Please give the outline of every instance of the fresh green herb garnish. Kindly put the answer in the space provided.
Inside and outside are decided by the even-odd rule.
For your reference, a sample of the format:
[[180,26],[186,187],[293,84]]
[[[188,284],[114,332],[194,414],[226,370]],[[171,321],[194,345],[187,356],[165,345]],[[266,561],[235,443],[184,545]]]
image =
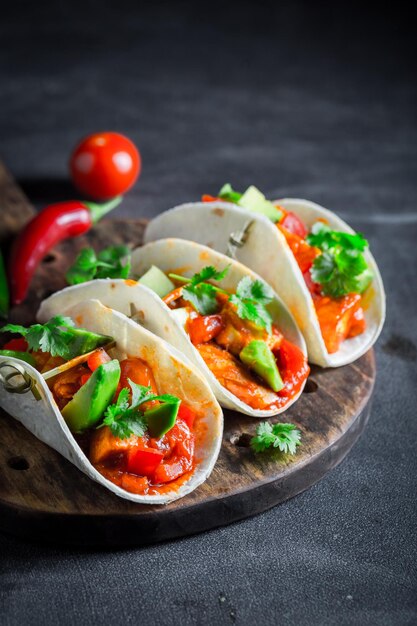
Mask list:
[[282,452],[295,455],[297,446],[301,445],[301,435],[299,430],[293,424],[287,423],[280,423],[272,424],[266,421],[259,424],[256,429],[256,435],[251,440],[250,444],[253,450],[258,453],[271,448],[278,448]]
[[231,183],[226,183],[221,189],[218,194],[218,198],[219,197],[224,200],[229,202],[238,203],[243,194],[240,193],[234,190],[230,184]]
[[218,310],[218,305],[216,295],[219,291],[225,293],[224,291],[213,285],[203,281],[211,280],[220,281],[226,276],[230,266],[228,266],[221,271],[217,271],[213,266],[207,266],[202,269],[200,273],[195,274],[189,281],[186,287],[184,287],[182,294],[183,298],[191,303],[198,312],[203,315],[209,315],[214,313]]
[[66,279],[69,285],[73,285],[100,278],[128,278],[130,270],[130,249],[124,245],[116,245],[104,249],[97,254],[92,248],[84,248],[78,255],[74,263],[66,273]]
[[[229,296],[229,301],[237,306],[237,315],[242,319],[246,319],[254,323],[259,327],[264,328],[270,333],[272,321],[271,316],[265,307],[273,298],[273,291],[268,285],[259,279],[253,280],[247,275],[238,284],[235,294]],[[215,313],[219,307],[216,297],[216,293],[228,294],[224,290],[204,281],[211,280],[219,281],[225,277],[230,266],[221,271],[217,271],[213,266],[207,266],[191,278],[183,289],[182,295],[184,299],[190,302],[201,315],[209,315]],[[171,274],[169,276],[175,279],[175,275]]]
[[235,294],[231,295],[229,301],[236,305],[238,314],[241,319],[246,319],[254,323],[259,327],[264,328],[270,333],[272,332],[271,323],[272,325],[272,318],[265,306],[273,300],[274,295],[272,290],[267,284],[260,280],[252,280],[249,276],[245,276],[238,284]]
[[317,247],[323,251],[329,250],[333,248],[338,247],[348,250],[355,250],[364,251],[368,246],[368,242],[361,233],[352,234],[331,230],[329,226],[321,222],[317,222],[313,226],[310,233],[307,235],[306,240],[309,245]]
[[307,242],[311,245],[319,248],[323,252],[314,260],[311,270],[311,276],[313,281],[321,285],[323,294],[336,298],[341,297],[349,293],[363,293],[372,281],[373,275],[362,252],[369,246],[367,240],[360,234],[352,234],[333,231],[325,224],[318,222],[313,227],[311,232],[307,237]]
[[117,401],[106,409],[104,421],[97,428],[105,426],[109,427],[113,435],[121,439],[129,438],[133,433],[138,436],[143,436],[147,428],[146,414],[139,407],[145,402],[156,400],[168,404],[180,404],[180,399],[174,396],[167,394],[158,395],[153,393],[150,387],[146,387],[135,383],[131,380],[127,379],[131,388],[132,398],[131,404],[129,406],[129,391],[126,387],[120,391]]
[[83,329],[77,328],[71,318],[58,315],[52,318],[44,325],[35,324],[27,328],[20,325],[8,324],[0,330],[21,334],[27,341],[29,350],[48,352],[53,356],[59,356],[66,360],[68,360],[94,349],[99,346],[111,341],[110,337],[93,333]]

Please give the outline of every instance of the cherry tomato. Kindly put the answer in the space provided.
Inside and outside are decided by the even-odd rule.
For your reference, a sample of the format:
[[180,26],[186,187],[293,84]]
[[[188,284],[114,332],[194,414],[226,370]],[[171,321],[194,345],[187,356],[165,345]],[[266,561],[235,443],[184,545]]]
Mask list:
[[304,380],[306,379],[310,369],[307,362],[307,358],[301,350],[294,344],[283,338],[277,358],[279,370],[282,376],[285,386],[279,393],[280,396],[291,397],[296,393]]
[[287,229],[291,233],[295,234],[304,239],[307,236],[308,232],[303,222],[298,216],[291,212],[287,212],[282,220],[281,219],[280,225]]
[[106,200],[125,193],[133,186],[141,171],[141,158],[139,152],[131,140],[121,134],[113,132],[102,132],[87,136],[77,146],[70,157],[70,169],[73,182],[80,192],[98,200]]

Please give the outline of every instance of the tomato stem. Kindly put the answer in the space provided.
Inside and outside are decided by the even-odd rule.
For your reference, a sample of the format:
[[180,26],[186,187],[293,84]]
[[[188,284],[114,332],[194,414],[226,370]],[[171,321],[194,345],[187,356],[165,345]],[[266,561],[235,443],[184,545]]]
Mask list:
[[91,219],[94,224],[97,222],[105,215],[113,209],[120,204],[123,198],[121,195],[103,204],[99,204],[91,202],[83,201],[83,203],[89,210],[91,215]]

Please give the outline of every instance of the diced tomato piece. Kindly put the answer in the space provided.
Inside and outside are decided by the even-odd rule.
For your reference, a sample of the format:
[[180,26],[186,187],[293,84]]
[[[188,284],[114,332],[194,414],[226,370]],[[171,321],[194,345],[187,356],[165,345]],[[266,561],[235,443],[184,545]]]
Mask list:
[[302,383],[307,377],[310,370],[308,365],[307,358],[298,346],[284,338],[281,343],[279,352],[277,356],[278,367],[284,382],[284,388],[279,393],[280,396],[292,397],[298,390]]
[[11,350],[19,352],[26,352],[28,349],[28,344],[26,340],[22,337],[23,338],[16,338],[12,339],[6,343],[3,347],[4,350]]
[[280,222],[280,225],[293,234],[297,235],[303,239],[308,235],[308,231],[301,219],[298,216],[291,212],[287,212],[283,218]]
[[[120,361],[121,374],[116,395],[124,388],[128,388],[130,391],[129,378],[132,382],[151,388],[154,393],[157,393],[157,387],[152,370],[146,362],[138,358],[128,358]],[[143,408],[149,408],[146,403]]]
[[102,347],[92,353],[88,359],[87,364],[89,368],[92,372],[96,370],[99,366],[111,360],[111,358],[106,351]]
[[121,480],[121,488],[131,493],[138,494],[142,494],[146,491],[149,486],[148,478],[144,476],[139,476],[133,475],[129,473],[123,473]]
[[201,200],[203,202],[207,202],[222,201],[222,199],[221,198],[212,196],[208,194],[203,194]]
[[288,244],[303,274],[310,269],[315,258],[320,254],[320,250],[308,244],[305,239],[295,234],[278,224],[279,229],[285,237]]
[[193,318],[188,321],[187,328],[191,340],[194,345],[208,342],[217,336],[222,330],[224,326],[221,315],[210,315],[202,316],[200,315]]
[[194,421],[196,417],[195,413],[185,404],[181,402],[178,412],[177,419],[182,419],[187,425],[190,429],[193,427]]
[[164,452],[151,448],[141,449],[139,450],[134,448],[128,452],[128,459],[127,466],[129,473],[135,474],[141,476],[152,476],[164,457]]
[[81,375],[80,380],[81,387],[82,386],[88,381],[92,374],[92,372],[90,373],[86,373]]

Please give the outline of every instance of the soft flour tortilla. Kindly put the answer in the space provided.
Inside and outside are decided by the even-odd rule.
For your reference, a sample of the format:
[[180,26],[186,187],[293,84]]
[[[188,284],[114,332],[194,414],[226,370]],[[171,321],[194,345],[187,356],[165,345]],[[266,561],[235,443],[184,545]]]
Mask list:
[[[106,305],[120,311],[126,315],[130,314],[132,305],[139,311],[140,323],[146,328],[175,346],[197,366],[209,383],[220,404],[226,408],[234,409],[251,416],[265,418],[283,412],[298,398],[302,390],[281,409],[263,410],[256,410],[244,403],[221,385],[212,373],[197,350],[191,342],[186,332],[167,305],[152,291],[136,282],[119,279],[100,279],[67,288],[54,294],[42,303],[38,315],[39,321],[45,321],[59,312],[63,312],[76,302],[91,298],[96,298]],[[230,268],[225,278],[218,285],[228,291],[235,291],[238,283],[243,277],[248,275],[255,279],[260,277],[241,264],[228,258],[221,254],[194,242],[171,239],[151,243],[135,250],[132,255],[132,274],[138,276],[142,275],[154,264],[162,270],[190,276],[210,264],[220,271],[230,264]],[[292,341],[306,354],[305,342],[293,318],[277,295],[268,306],[274,322],[288,340]]]
[[[265,216],[246,210],[231,203],[218,201],[207,203],[190,203],[181,205],[163,213],[152,220],[145,231],[144,243],[168,237],[179,237],[192,240],[224,253],[228,252],[231,233],[235,236],[248,227],[245,244],[234,249],[234,258],[251,268],[273,287],[292,313],[306,341],[310,362],[325,367],[337,367],[353,362],[370,349],[380,334],[385,318],[385,295],[381,277],[374,259],[369,251],[365,251],[365,257],[374,275],[373,281],[364,296],[366,329],[362,335],[344,341],[337,353],[329,354],[326,349],[311,296],[297,263],[284,237],[277,227]],[[325,218],[332,229],[350,233],[354,232],[347,224],[333,213],[314,203],[298,199],[282,199],[273,201],[299,216],[309,229],[319,218]]]
[[[55,449],[91,478],[122,498],[138,503],[155,504],[164,504],[185,496],[205,481],[213,469],[221,446],[223,423],[222,411],[205,380],[177,350],[121,314],[106,307],[96,300],[82,302],[64,312],[73,318],[77,325],[91,331],[111,336],[116,340],[116,346],[110,353],[120,360],[128,356],[141,358],[149,364],[153,372],[159,393],[168,393],[181,397],[196,413],[196,467],[190,478],[175,489],[175,480],[172,490],[160,495],[138,495],[127,492],[106,479],[93,467],[76,442],[59,410],[47,385],[40,373],[29,365],[17,359],[0,356],[0,365],[5,362],[22,366],[35,383],[41,398],[38,402],[30,391],[24,394],[9,393],[5,389],[1,390],[0,406],[20,422],[38,438]],[[3,374],[8,372],[4,366]]]

